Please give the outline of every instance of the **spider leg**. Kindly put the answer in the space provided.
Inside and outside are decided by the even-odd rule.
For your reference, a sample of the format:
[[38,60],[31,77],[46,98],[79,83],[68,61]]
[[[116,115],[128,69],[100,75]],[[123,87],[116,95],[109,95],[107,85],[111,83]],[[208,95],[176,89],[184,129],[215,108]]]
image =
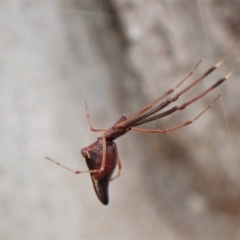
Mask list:
[[[137,116],[133,118],[131,117],[127,120],[122,123],[122,126],[127,127],[133,127],[141,124],[136,124],[139,123],[145,122],[144,119],[145,119],[152,115],[161,110],[173,102],[177,101],[179,97],[192,88],[206,77],[215,70],[223,64],[239,46],[240,42],[223,58],[223,59],[213,66],[211,67],[204,73],[199,77],[192,83],[190,84],[181,91],[171,98],[168,99],[149,111],[141,115]],[[209,89],[204,92],[200,97],[200,95],[196,98],[192,100],[195,101],[203,96],[220,84],[228,78],[233,74],[239,66],[239,64],[237,64],[233,70],[225,77],[226,79],[220,79],[216,84],[212,86],[212,89]]]
[[87,102],[86,98],[85,100],[85,109],[86,115],[90,128],[91,131],[96,132],[104,132],[108,130],[109,129],[98,129],[94,128],[91,120],[90,115],[88,111]]
[[138,112],[131,117],[127,119],[124,123],[125,124],[129,122],[142,114],[152,108],[152,106],[156,104],[156,103],[160,101],[169,95],[173,92],[185,82],[194,72],[199,65],[201,61],[201,59],[196,65],[192,71],[188,73],[186,77],[179,82],[176,86],[172,88],[167,91],[162,95],[154,101],[152,102],[148,105],[143,108]]
[[102,172],[103,171],[105,167],[106,157],[106,138],[103,134],[102,140],[103,142],[103,147],[102,160],[101,169],[100,167],[99,172]]
[[230,78],[235,71],[240,67],[240,61],[239,63],[235,65],[233,69],[224,77],[220,79],[214,84],[203,92],[191,100],[182,105],[183,108],[187,106],[201,98],[214,89],[225,81]]
[[121,169],[122,167],[120,159],[118,158],[117,162],[118,166],[118,172],[115,176],[110,179],[110,181],[112,181],[119,177],[120,175]]
[[79,170],[75,170],[71,169],[68,167],[50,158],[46,157],[44,158],[52,162],[65,169],[75,174],[90,173],[94,173],[99,171],[101,170],[85,170],[83,171]]
[[210,108],[211,108],[213,104],[217,101],[220,96],[219,94],[210,105],[201,112],[194,118],[191,120],[187,121],[184,123],[175,127],[167,129],[162,130],[160,129],[151,130],[149,129],[136,128],[134,127],[130,129],[137,132],[146,133],[153,133],[162,134],[177,130],[178,129],[182,128],[193,123],[194,122],[201,116]]
[[190,89],[206,77],[211,73],[222,65],[232,54],[239,46],[240,45],[240,41],[225,57],[216,64],[208,69],[204,74],[197,79],[191,84],[185,88],[173,97],[174,101],[176,101],[179,97]]
[[85,171],[79,170],[74,170],[54,160],[50,158],[46,157],[44,158],[50,161],[67,170],[75,174],[90,173],[96,173],[101,172],[103,171],[105,167],[106,157],[106,140],[105,136],[102,137],[103,141],[103,156],[102,161],[101,168],[96,170],[83,170]]
[[[183,104],[180,107],[176,106],[170,109],[165,112],[150,117],[148,116],[152,115],[161,109],[167,106],[168,104],[167,105],[168,102],[164,103],[162,103],[162,106],[160,105],[158,110],[157,107],[150,113],[152,114],[147,114],[144,116],[142,116],[135,120],[130,123],[127,127],[134,127],[140,125],[144,123],[150,122],[157,119],[164,117],[174,112],[179,110],[183,110],[185,108],[189,105],[198,100],[207,94],[225,81],[230,78],[233,73],[240,67],[240,61],[239,63],[235,65],[233,69],[224,77],[220,79],[210,87],[194,98]],[[176,100],[169,99],[169,103]]]

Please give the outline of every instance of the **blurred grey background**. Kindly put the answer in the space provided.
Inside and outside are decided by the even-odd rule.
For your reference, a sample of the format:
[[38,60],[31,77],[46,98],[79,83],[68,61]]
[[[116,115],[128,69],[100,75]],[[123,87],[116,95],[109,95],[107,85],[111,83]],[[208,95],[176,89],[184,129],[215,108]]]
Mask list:
[[[222,58],[240,40],[240,1],[200,1],[201,9],[197,1],[123,0],[21,1],[0,1],[0,172],[0,239],[191,239],[240,239],[240,164],[239,160],[240,128],[240,70],[218,89],[184,110],[145,126],[152,129],[172,127],[191,119],[200,112],[221,92],[222,98],[193,125],[165,135],[130,133],[117,140],[120,156],[123,166],[121,177],[110,184],[110,204],[104,207],[96,197],[89,175],[75,175],[45,160],[46,155],[73,169],[86,169],[85,161],[80,154],[80,149],[92,143],[100,134],[90,132],[85,115],[84,102],[86,97],[94,127],[105,128],[114,124],[123,113],[131,115],[175,85],[189,73],[198,61],[203,60],[196,72],[195,77]],[[180,99],[178,105],[199,93],[225,75],[239,59],[239,48],[223,66]],[[207,33],[206,37],[203,22]]]

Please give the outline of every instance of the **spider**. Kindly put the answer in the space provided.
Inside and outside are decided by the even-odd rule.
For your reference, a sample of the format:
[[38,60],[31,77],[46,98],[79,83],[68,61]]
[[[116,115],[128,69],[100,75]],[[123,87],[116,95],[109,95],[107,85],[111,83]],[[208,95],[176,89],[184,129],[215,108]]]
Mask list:
[[[86,99],[85,104],[86,115],[91,131],[96,132],[103,132],[102,136],[97,138],[97,141],[81,150],[81,154],[85,159],[89,170],[85,171],[73,170],[47,157],[45,158],[75,174],[90,173],[94,189],[99,200],[105,205],[107,205],[109,201],[108,191],[109,183],[113,180],[120,176],[121,168],[121,163],[119,157],[118,158],[117,146],[114,140],[130,131],[144,133],[163,134],[177,130],[193,123],[211,107],[216,102],[220,95],[217,96],[210,105],[208,105],[205,109],[192,119],[172,128],[162,130],[160,129],[151,130],[147,129],[137,128],[139,125],[159,119],[171,114],[176,111],[180,111],[184,109],[189,105],[200,99],[228,79],[240,66],[240,62],[234,66],[234,68],[224,77],[215,82],[214,84],[198,95],[180,106],[175,106],[166,111],[159,113],[159,112],[172,103],[178,100],[181,95],[182,95],[195,86],[207,76],[222,65],[231,55],[240,44],[240,41],[235,48],[234,48],[216,64],[210,68],[194,81],[172,97],[162,102],[161,101],[180,87],[193,73],[200,63],[200,60],[192,71],[180,82],[173,88],[170,89],[154,101],[129,118],[123,115],[120,118],[113,126],[107,129],[98,129],[94,128],[89,114]],[[118,172],[113,178],[112,175],[117,165],[118,165]]]

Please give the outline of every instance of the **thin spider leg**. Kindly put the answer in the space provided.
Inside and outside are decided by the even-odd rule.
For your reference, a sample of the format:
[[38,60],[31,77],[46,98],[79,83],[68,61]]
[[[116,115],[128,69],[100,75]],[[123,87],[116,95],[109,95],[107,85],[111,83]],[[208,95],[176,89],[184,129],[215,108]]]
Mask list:
[[173,97],[175,100],[175,98],[178,99],[179,97],[190,89],[206,77],[211,73],[222,65],[232,54],[239,46],[240,45],[240,41],[225,57],[216,64],[208,69],[204,74],[197,79],[191,84],[185,88]]
[[183,106],[178,107],[180,106],[175,106],[170,109],[164,112],[153,116],[142,120],[138,122],[133,123],[131,124],[131,128],[137,126],[144,124],[144,123],[151,122],[158,119],[162,118],[175,112],[176,111],[185,109],[181,107]]
[[102,156],[102,160],[101,169],[100,167],[99,172],[101,172],[105,169],[106,155],[106,137],[103,135],[102,139],[103,143],[103,149]]
[[[50,161],[67,170],[75,174],[90,173],[98,173],[103,171],[105,167],[106,157],[106,140],[105,136],[102,137],[103,141],[103,155],[101,167],[100,169],[92,170],[85,170],[83,171],[79,170],[75,170],[71,169],[68,167],[50,158],[46,157],[44,158]],[[88,155],[89,155],[88,151],[87,154]]]
[[196,65],[192,71],[188,73],[186,77],[174,87],[170,89],[167,91],[157,99],[148,105],[143,108],[138,112],[131,117],[124,121],[124,125],[131,121],[145,112],[152,108],[152,106],[156,104],[156,103],[160,101],[172,93],[186,81],[194,72],[201,62],[201,59]]
[[118,171],[117,175],[116,175],[109,180],[112,181],[119,177],[120,175],[120,174],[122,167],[120,159],[118,158],[117,162],[118,166]]
[[65,169],[75,174],[90,173],[95,173],[101,171],[99,170],[85,170],[83,171],[70,169],[70,168],[62,164],[61,164],[58,162],[50,158],[46,157],[44,158],[52,162]]
[[[181,105],[180,107],[176,106],[165,112],[155,115],[151,117],[146,117],[142,119],[133,121],[126,127],[134,127],[140,125],[144,123],[150,122],[157,119],[164,117],[174,112],[179,110],[183,110],[185,108],[189,105],[193,103],[201,98],[207,94],[232,76],[232,75],[240,66],[240,61],[239,63],[235,65],[233,69],[224,77],[220,79],[215,83],[207,89],[200,94],[196,96],[196,97]],[[156,112],[155,110],[154,114]],[[151,116],[153,114],[152,112]]]
[[183,104],[182,107],[184,108],[194,102],[201,98],[207,94],[218,86],[231,77],[234,72],[240,67],[240,61],[239,63],[235,65],[233,69],[224,77],[220,79],[214,84],[203,92],[191,100]]
[[[145,113],[131,120],[132,121],[124,122],[123,121],[122,126],[126,127],[130,127],[134,125],[136,126],[135,123],[139,122],[154,114],[160,110],[164,108],[173,102],[177,101],[179,97],[192,88],[198,83],[219,67],[229,58],[236,48],[238,48],[240,44],[240,42],[239,42],[236,47],[233,48],[223,59],[213,66],[211,67],[203,74],[192,83],[188,85],[188,86],[171,98],[167,99],[166,101],[161,103],[156,107]],[[231,76],[232,74],[235,70],[230,74]]]
[[149,133],[162,134],[177,130],[178,129],[182,128],[193,123],[194,122],[205,113],[208,109],[212,107],[213,104],[217,101],[220,96],[219,94],[210,105],[201,112],[194,118],[191,120],[187,121],[184,123],[175,127],[167,129],[161,130],[162,129],[153,130],[147,129],[136,128],[134,127],[130,129],[137,132],[145,133]]
[[86,115],[90,128],[91,131],[96,132],[104,132],[108,130],[109,129],[96,129],[94,128],[91,120],[90,115],[88,111],[87,102],[86,98],[85,100],[85,109]]

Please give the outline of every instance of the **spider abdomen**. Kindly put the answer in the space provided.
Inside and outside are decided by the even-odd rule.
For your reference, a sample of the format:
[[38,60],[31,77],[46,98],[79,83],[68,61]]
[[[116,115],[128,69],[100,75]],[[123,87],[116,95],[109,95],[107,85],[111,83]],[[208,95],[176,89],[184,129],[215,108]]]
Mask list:
[[[117,147],[114,141],[106,141],[106,148],[105,165],[103,170],[101,171],[90,173],[91,177],[95,191],[99,199],[104,205],[108,204],[109,200],[108,191],[109,183],[116,166],[118,158]],[[86,161],[89,170],[100,170],[100,169],[102,165],[103,157],[103,142],[102,138],[98,138],[98,140],[89,146],[81,150],[81,152]]]

